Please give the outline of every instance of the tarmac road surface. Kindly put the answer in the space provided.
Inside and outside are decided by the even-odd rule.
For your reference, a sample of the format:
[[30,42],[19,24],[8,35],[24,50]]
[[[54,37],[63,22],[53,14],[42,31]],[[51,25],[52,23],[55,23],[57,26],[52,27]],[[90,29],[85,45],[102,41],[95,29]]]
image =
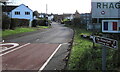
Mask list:
[[68,53],[67,51],[69,44],[68,42],[70,42],[73,36],[73,30],[69,28],[65,27],[64,26],[64,25],[54,22],[52,22],[51,26],[53,27],[44,31],[40,31],[33,33],[35,32],[30,33],[30,34],[17,37],[14,36],[14,38],[12,37],[8,39],[5,39],[5,43],[16,43],[20,45],[10,49],[9,45],[5,47],[8,48],[0,54],[1,57],[2,55],[2,69],[5,70],[52,70],[56,69],[59,70],[64,69],[65,63],[63,60]]

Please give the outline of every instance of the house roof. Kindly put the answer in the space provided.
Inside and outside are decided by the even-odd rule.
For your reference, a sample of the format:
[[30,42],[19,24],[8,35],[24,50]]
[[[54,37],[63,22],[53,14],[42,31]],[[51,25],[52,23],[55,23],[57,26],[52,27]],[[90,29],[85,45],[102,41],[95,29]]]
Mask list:
[[76,10],[75,14],[79,14],[80,13]]
[[22,5],[26,6],[28,8],[32,11],[29,7],[23,4],[22,4],[18,6],[11,5],[3,6],[2,7],[2,11],[5,12],[10,12],[16,8]]
[[63,14],[64,17],[69,17],[73,14]]
[[17,7],[19,6],[2,6],[2,11],[5,12],[10,12]]

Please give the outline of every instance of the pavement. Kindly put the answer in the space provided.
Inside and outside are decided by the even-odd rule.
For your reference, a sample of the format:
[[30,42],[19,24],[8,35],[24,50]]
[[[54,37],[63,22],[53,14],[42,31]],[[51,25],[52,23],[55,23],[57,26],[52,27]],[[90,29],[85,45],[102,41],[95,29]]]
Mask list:
[[5,40],[3,44],[7,44],[6,45],[6,46],[4,45],[4,49],[1,54],[0,52],[0,57],[2,57],[2,69],[3,71],[20,70],[33,70],[37,72],[41,72],[41,70],[61,70],[65,69],[66,65],[65,57],[70,53],[69,52],[68,50],[70,45],[73,38],[73,30],[67,27],[63,27],[65,26],[62,24],[57,23],[52,21],[51,28],[40,31],[31,32],[22,34],[10,36],[11,37],[2,38]]

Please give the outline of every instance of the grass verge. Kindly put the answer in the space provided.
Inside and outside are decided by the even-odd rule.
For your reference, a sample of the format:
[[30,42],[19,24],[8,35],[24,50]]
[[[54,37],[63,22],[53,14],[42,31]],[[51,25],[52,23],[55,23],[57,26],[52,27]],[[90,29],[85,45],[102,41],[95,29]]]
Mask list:
[[45,29],[50,27],[48,26],[37,26],[39,30],[40,29]]
[[[83,30],[85,29],[74,28],[75,32],[74,41],[73,43],[73,47],[71,53],[70,58],[68,62],[68,66],[67,69],[70,70],[90,70],[88,71],[94,70],[94,72],[101,72],[102,62],[102,56],[101,58],[102,52],[102,46],[97,44],[95,44],[96,48],[93,48],[93,42],[88,39],[86,39],[79,36],[82,34],[89,35],[93,33],[91,31]],[[115,70],[117,69],[118,71],[117,67],[119,67],[117,63],[119,62],[118,57],[119,57],[118,52],[118,51],[113,49],[107,48],[107,70]]]
[[17,28],[14,30],[7,30],[0,32],[0,36],[4,37],[7,36],[15,34],[23,33],[28,32],[36,31],[37,30],[49,28],[48,26],[39,26],[36,28],[24,28],[20,27],[22,28]]

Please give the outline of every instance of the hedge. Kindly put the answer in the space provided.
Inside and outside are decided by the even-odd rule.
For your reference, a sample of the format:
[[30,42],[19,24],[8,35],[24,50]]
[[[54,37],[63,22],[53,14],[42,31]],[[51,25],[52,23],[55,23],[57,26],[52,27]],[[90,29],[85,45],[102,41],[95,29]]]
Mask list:
[[2,16],[2,28],[3,30],[11,28],[10,27],[11,19],[6,15],[3,13]]
[[11,22],[10,29],[14,29],[16,27],[28,27],[29,25],[29,20],[25,19],[21,19],[13,18],[15,19],[11,19]]

